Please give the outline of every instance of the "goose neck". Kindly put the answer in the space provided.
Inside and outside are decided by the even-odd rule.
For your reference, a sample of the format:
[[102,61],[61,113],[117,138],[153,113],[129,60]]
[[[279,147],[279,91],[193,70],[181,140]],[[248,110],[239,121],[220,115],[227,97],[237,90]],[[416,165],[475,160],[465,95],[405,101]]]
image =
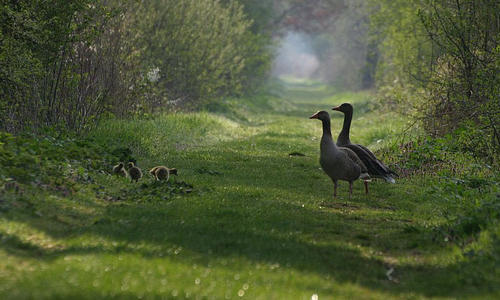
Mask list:
[[324,119],[326,120],[322,120],[323,130],[323,137],[331,137],[331,124],[329,119]]
[[350,129],[352,118],[352,112],[345,112],[343,126],[338,138],[339,142],[343,144],[349,144],[350,142],[349,136],[350,134]]

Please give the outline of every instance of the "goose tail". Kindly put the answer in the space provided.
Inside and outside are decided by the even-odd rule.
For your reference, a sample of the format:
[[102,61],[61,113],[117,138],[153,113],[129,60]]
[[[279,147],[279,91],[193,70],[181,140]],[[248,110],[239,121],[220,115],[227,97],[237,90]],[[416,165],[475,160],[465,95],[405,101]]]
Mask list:
[[362,180],[369,182],[371,181],[370,175],[368,173],[364,172],[365,173],[361,173],[359,178]]
[[384,176],[383,179],[387,182],[392,184],[396,184],[394,183],[396,182],[394,178],[390,176]]

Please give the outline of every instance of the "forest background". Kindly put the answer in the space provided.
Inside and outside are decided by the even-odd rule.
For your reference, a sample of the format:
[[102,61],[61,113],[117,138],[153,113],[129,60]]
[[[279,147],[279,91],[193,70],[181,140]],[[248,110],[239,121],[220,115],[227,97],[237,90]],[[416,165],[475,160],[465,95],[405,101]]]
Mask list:
[[[498,298],[500,294],[500,63],[500,1],[487,0],[73,0],[5,0],[0,2],[0,295],[7,299],[102,298],[215,298],[248,297],[252,299],[333,298],[399,299],[445,297]],[[337,133],[343,116],[328,109],[345,101],[354,105],[352,141],[366,146],[399,175],[394,185],[374,180],[366,197],[355,182],[353,199],[347,199],[345,185],[340,187],[339,199],[331,201],[332,184],[318,167],[319,123],[306,119],[317,110],[330,110],[333,129]],[[133,161],[145,172],[139,183],[112,174],[114,164]],[[179,174],[159,183],[146,171],[159,164],[178,168]]]
[[0,129],[14,133],[29,130],[40,131],[48,128],[81,132],[90,129],[102,117],[124,117],[163,110],[198,110],[225,97],[256,93],[270,77],[288,70],[272,71],[274,58],[278,56],[279,44],[292,34],[300,35],[314,59],[322,63],[307,76],[321,79],[343,89],[375,89],[380,103],[403,112],[420,124],[432,136],[457,135],[460,147],[492,162],[497,159],[500,140],[499,127],[499,10],[499,2],[486,0],[434,1],[405,1],[277,0],[171,1],[165,0],[143,1],[84,0],[72,1],[12,1],[3,1],[0,10]]

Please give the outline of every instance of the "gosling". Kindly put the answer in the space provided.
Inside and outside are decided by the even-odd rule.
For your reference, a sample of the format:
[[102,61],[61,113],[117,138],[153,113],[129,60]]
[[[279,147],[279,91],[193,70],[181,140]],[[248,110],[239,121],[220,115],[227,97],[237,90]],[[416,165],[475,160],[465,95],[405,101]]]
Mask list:
[[18,183],[14,181],[7,181],[4,185],[4,190],[7,191],[12,191],[16,193],[19,193],[20,191],[20,187]]
[[149,171],[150,174],[155,177],[157,181],[159,181],[163,180],[168,181],[171,173],[172,174],[177,175],[177,169],[173,168],[170,169],[164,166],[156,166]]
[[124,163],[120,162],[119,164],[114,166],[113,169],[113,174],[123,177],[125,177],[127,176],[127,172],[124,168]]
[[143,177],[141,169],[135,166],[133,162],[129,162],[128,165],[128,172],[132,182],[135,180],[137,182],[139,182],[137,181]]

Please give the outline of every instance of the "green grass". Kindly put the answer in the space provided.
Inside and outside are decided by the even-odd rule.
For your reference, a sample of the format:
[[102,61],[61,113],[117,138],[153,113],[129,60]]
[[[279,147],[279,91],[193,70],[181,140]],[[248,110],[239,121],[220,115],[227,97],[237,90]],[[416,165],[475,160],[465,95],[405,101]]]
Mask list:
[[[90,171],[92,181],[78,184],[78,190],[69,195],[28,185],[22,185],[22,193],[3,192],[3,208],[0,212],[0,299],[130,298],[205,299],[310,299],[316,293],[320,299],[350,299],[499,298],[498,222],[477,233],[454,239],[447,226],[454,220],[480,206],[482,199],[496,199],[497,183],[474,188],[455,184],[438,176],[419,176],[400,178],[394,186],[376,180],[371,185],[371,194],[366,198],[361,182],[355,183],[353,200],[347,200],[347,183],[341,183],[339,200],[332,201],[333,185],[319,168],[318,158],[321,124],[307,118],[318,110],[330,110],[333,129],[337,133],[342,125],[342,115],[329,109],[346,101],[354,103],[355,111],[351,139],[377,150],[398,143],[406,123],[401,117],[374,104],[369,93],[336,93],[322,84],[310,82],[294,82],[274,92],[274,96],[259,96],[246,103],[232,99],[210,109],[214,112],[169,114],[146,120],[109,120],[90,134],[93,142],[114,147],[129,147],[139,166],[145,171],[154,165],[163,164],[179,169],[175,183],[185,182],[193,186],[193,193],[173,191],[174,183],[156,183],[148,176],[137,184],[108,175],[110,165],[103,165],[103,172]],[[293,151],[304,153],[305,157],[289,157]],[[385,274],[391,267],[393,281]]]

